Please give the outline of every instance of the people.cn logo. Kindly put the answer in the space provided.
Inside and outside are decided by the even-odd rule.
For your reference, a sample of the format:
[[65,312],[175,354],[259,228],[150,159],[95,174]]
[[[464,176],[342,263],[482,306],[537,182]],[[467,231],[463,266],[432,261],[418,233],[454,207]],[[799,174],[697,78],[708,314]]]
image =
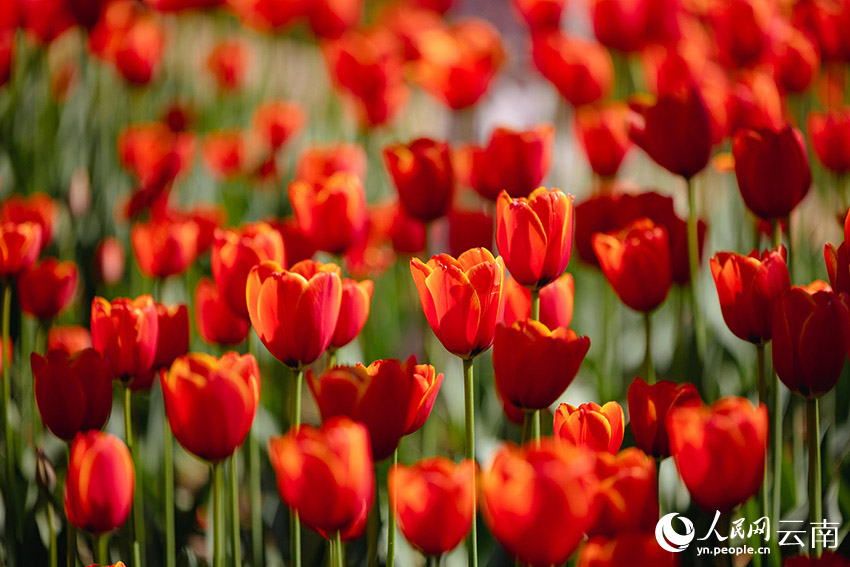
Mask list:
[[[661,518],[656,525],[655,534],[656,539],[660,547],[667,551],[676,553],[684,551],[695,537],[695,531],[693,523],[687,518],[676,513],[669,513]],[[673,525],[673,521],[678,517],[679,521],[684,529],[684,533],[679,533]]]

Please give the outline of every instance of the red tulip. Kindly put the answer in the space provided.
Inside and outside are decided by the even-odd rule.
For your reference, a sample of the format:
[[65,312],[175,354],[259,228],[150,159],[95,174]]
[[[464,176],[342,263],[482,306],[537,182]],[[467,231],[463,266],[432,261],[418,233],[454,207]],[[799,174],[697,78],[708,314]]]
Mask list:
[[276,473],[278,488],[284,503],[298,513],[299,520],[306,526],[330,537],[338,531],[345,531],[355,524],[365,529],[364,519],[371,508],[375,489],[374,471],[368,434],[365,427],[344,417],[329,419],[318,429],[307,425],[291,431],[285,436],[272,438],[269,444],[269,456]]
[[178,13],[184,11],[198,9],[207,9],[216,7],[225,4],[225,0],[142,0],[154,10],[164,13]]
[[554,129],[551,125],[545,125],[524,131],[515,131],[501,127],[494,130],[486,147],[482,148],[471,148],[471,185],[479,194],[490,200],[496,200],[501,191],[505,190],[512,198],[528,197],[540,184],[551,167]]
[[811,184],[811,175],[803,137],[799,130],[790,125],[777,131],[770,129],[740,130],[735,134],[732,147],[735,160],[735,171],[740,191],[746,206],[760,218],[770,221],[786,218],[807,194]]
[[592,505],[596,489],[596,480],[593,472],[594,462],[590,454],[574,447],[560,446],[544,438],[540,443],[530,443],[521,448],[507,444],[497,452],[489,468],[483,472],[481,482],[482,499],[481,504],[485,520],[494,536],[511,556],[516,558],[518,562],[536,567],[545,567],[565,563],[581,542],[585,531],[592,523]]
[[97,534],[109,532],[121,526],[129,515],[133,502],[135,479],[133,463],[130,453],[125,444],[115,436],[97,431],[90,431],[76,436],[71,446],[64,495],[64,507],[69,522],[78,528]]
[[562,96],[571,104],[577,107],[595,102],[607,97],[614,85],[614,70],[611,56],[603,46],[590,40],[571,36],[557,30],[549,32],[536,34],[533,38],[533,56],[534,64],[543,76],[552,83]]
[[411,272],[420,297],[422,307],[431,328],[446,349],[451,353],[466,359],[474,358],[493,344],[496,324],[502,320],[504,312],[503,285],[505,268],[502,258],[495,258],[487,249],[477,248],[466,251],[457,258],[444,254],[434,256],[425,264],[417,258],[411,258]]
[[757,129],[762,128],[777,129],[782,127],[785,122],[783,100],[774,78],[765,71],[747,71],[739,74],[735,83],[730,85],[728,99],[728,127],[730,132],[735,132],[740,129]]
[[275,262],[263,262],[251,270],[246,286],[247,304],[251,323],[266,348],[280,361],[291,368],[302,368],[318,359],[329,347],[337,325],[341,304],[342,289],[339,266],[332,264],[324,264],[310,260],[304,260],[285,270]]
[[502,398],[509,403],[527,410],[539,410],[548,408],[561,396],[574,379],[590,346],[590,338],[580,337],[573,331],[562,327],[551,330],[542,323],[531,319],[517,322],[511,326],[499,325],[496,329],[493,351],[493,363],[496,386]]
[[648,219],[640,219],[630,224],[616,234],[596,234],[593,238],[593,246],[604,274],[619,298],[629,307],[637,311],[650,312],[661,304],[667,296],[672,283],[672,270],[667,233],[664,227],[655,225]]
[[819,558],[811,556],[800,555],[786,559],[783,564],[783,567],[850,567],[850,560],[836,553],[825,550]]
[[632,141],[640,147],[657,163],[669,171],[689,179],[704,169],[708,163],[712,146],[712,129],[710,116],[705,101],[695,86],[660,95],[652,105],[636,98],[630,105],[637,115],[631,127],[630,134]]
[[16,33],[14,28],[0,29],[0,87],[6,85],[9,81],[12,75],[13,67],[15,56]]
[[190,338],[189,313],[186,304],[167,305],[162,303],[156,303],[156,308],[158,324],[158,336],[156,354],[154,359],[153,368],[158,369],[170,367],[176,358],[187,353],[189,349]]
[[244,85],[252,54],[249,45],[237,38],[218,41],[210,52],[206,60],[207,69],[212,75],[219,91],[239,91]]
[[79,279],[78,269],[74,262],[60,262],[54,258],[46,258],[21,275],[18,280],[18,301],[22,311],[44,321],[55,318],[72,301],[77,290]]
[[658,520],[659,512],[656,479],[656,462],[638,449],[631,446],[617,455],[599,452],[596,464],[596,474],[599,480],[598,491],[594,502],[595,520],[587,532],[590,537],[597,536],[614,537],[620,534],[636,532],[652,533]]
[[233,311],[229,304],[219,292],[214,283],[208,278],[201,278],[198,282],[195,292],[195,323],[198,333],[203,341],[209,344],[226,345],[236,345],[242,343],[247,338],[250,327],[249,319]]
[[756,494],[763,482],[768,428],[768,414],[766,406],[755,407],[745,398],[723,398],[711,406],[679,406],[669,412],[667,419],[667,431],[669,436],[671,452],[675,459],[679,473],[693,500],[699,506],[705,510],[727,513]]
[[113,377],[128,381],[147,372],[152,368],[157,350],[158,322],[157,311],[153,299],[147,294],[134,299],[124,298],[114,299],[111,303],[101,297],[95,297],[92,303],[90,328],[93,348],[100,353],[111,367]]
[[153,220],[147,222],[134,224],[131,231],[131,243],[139,270],[148,278],[162,279],[185,272],[194,262],[198,254],[199,227],[192,221],[175,222],[166,220]]
[[624,105],[616,103],[603,106],[584,106],[576,110],[575,119],[576,137],[584,151],[593,172],[602,177],[611,177],[616,175],[631,145],[629,136],[628,111]]
[[364,0],[314,0],[307,14],[310,26],[314,34],[322,38],[333,39],[337,38],[347,31],[357,26],[361,19],[363,8]]
[[625,420],[622,408],[617,402],[612,401],[600,406],[591,402],[575,407],[565,403],[560,404],[555,413],[553,425],[555,437],[559,441],[585,448],[595,452],[607,452],[615,455],[621,447],[624,435]]
[[215,231],[223,226],[227,219],[227,212],[223,205],[200,203],[195,203],[191,209],[185,210],[179,210],[168,208],[160,212],[153,218],[178,223],[193,223],[198,227],[198,233],[196,247],[198,255],[202,254],[210,250],[214,239]]
[[627,53],[636,52],[643,48],[647,42],[647,30],[650,18],[650,6],[651,2],[643,0],[592,0],[590,7],[594,32],[597,39],[604,46]]
[[341,254],[361,236],[366,227],[367,215],[365,192],[362,181],[356,175],[349,173],[337,173],[328,178],[326,182],[314,185],[298,179],[289,185],[288,195],[300,227],[316,245],[319,249],[334,254]]
[[397,448],[402,437],[408,434],[410,426],[416,422],[424,423],[434,402],[443,378],[442,374],[435,375],[433,368],[427,365],[417,366],[415,359],[411,357],[405,364],[395,360],[378,360],[367,366],[360,364],[353,366],[334,366],[318,377],[311,371],[307,371],[307,381],[324,420],[338,416],[346,416],[364,424],[369,433],[373,459],[377,462],[389,458]]
[[325,146],[311,146],[300,157],[296,170],[296,178],[315,186],[325,183],[333,174],[341,172],[354,174],[362,180],[366,178],[367,162],[367,156],[363,147],[355,144],[340,143],[335,145]]
[[263,103],[255,108],[252,118],[252,129],[257,133],[269,150],[273,152],[282,148],[303,129],[306,121],[306,114],[304,109],[296,103],[281,101],[269,101]]
[[47,352],[55,350],[60,350],[69,354],[73,354],[85,349],[91,348],[91,338],[88,328],[78,325],[67,325],[63,326],[53,326],[48,330],[47,343]]
[[216,230],[211,255],[212,275],[219,291],[234,312],[243,316],[248,316],[248,309],[245,302],[245,290],[249,273],[253,267],[265,261],[273,261],[283,265],[285,261],[284,244],[280,233],[265,223],[250,223],[241,227],[223,230]]
[[445,215],[451,206],[454,190],[454,179],[450,146],[444,142],[439,142],[426,138],[418,138],[407,144],[397,144],[386,147],[383,152],[384,163],[392,179],[398,194],[399,202],[408,215],[425,222],[432,221]]
[[45,426],[56,436],[69,443],[79,432],[102,429],[108,420],[112,406],[112,378],[109,367],[100,355],[90,347],[73,354],[60,350],[50,351],[45,357],[33,351],[30,358],[34,382],[33,389],[40,416]]
[[449,250],[451,255],[457,257],[467,250],[474,248],[482,248],[494,251],[493,238],[495,227],[494,219],[489,213],[482,211],[471,211],[454,209],[448,215],[449,226],[448,231]]
[[124,248],[120,241],[114,237],[108,236],[101,239],[96,247],[93,262],[93,270],[96,280],[109,286],[117,284],[122,279],[124,274],[125,260]]
[[475,509],[475,480],[477,469],[475,461],[465,460],[458,465],[443,457],[420,460],[412,466],[395,465],[389,470],[387,482],[392,511],[395,515],[399,529],[406,539],[426,556],[438,557],[453,550],[471,530],[472,520]]
[[0,204],[0,222],[7,223],[20,224],[29,222],[36,223],[41,229],[40,249],[44,249],[53,239],[54,226],[57,220],[58,212],[56,204],[46,193],[36,192],[29,196],[13,193]]
[[505,190],[501,192],[497,201],[496,212],[497,218],[496,241],[506,267],[517,282],[532,289],[539,289],[554,281],[564,273],[568,264],[572,247],[573,221],[573,196],[564,194],[560,189],[542,187],[533,191],[528,198],[511,198]]
[[844,174],[850,171],[850,106],[840,109],[832,110],[825,113],[819,112],[811,112],[808,117],[808,133],[815,153],[823,165],[829,170],[838,174]]
[[389,207],[391,218],[391,225],[389,230],[389,234],[392,245],[395,252],[400,255],[416,255],[424,252],[427,246],[428,226],[427,224],[408,215],[404,209],[399,205]]
[[310,3],[306,1],[296,0],[224,0],[229,8],[248,26],[264,32],[280,31],[286,28],[299,18],[306,16]]
[[771,337],[773,308],[776,302],[790,287],[790,278],[785,258],[786,254],[783,246],[775,250],[762,252],[761,258],[757,250],[753,250],[748,256],[727,252],[720,252],[711,258],[711,268],[720,301],[721,309],[725,321],[730,330],[739,338],[757,344],[769,341]]
[[356,338],[362,330],[369,316],[371,300],[374,288],[374,284],[371,280],[357,281],[343,277],[341,284],[342,288],[342,297],[339,317],[331,343],[331,348],[337,349],[348,344]]
[[5,222],[0,225],[0,277],[5,278],[15,277],[27,270],[34,264],[40,252],[42,240],[42,231],[41,226],[33,222],[27,222],[17,223]]
[[721,62],[729,68],[733,69],[753,66],[761,61],[769,47],[770,38],[769,29],[774,19],[775,13],[774,4],[768,0],[724,0],[714,4],[709,14],[718,48]]
[[127,29],[122,34],[118,35],[119,41],[114,56],[117,69],[126,80],[132,84],[141,85],[149,83],[158,73],[161,66],[165,45],[164,29],[158,20],[148,15],[143,15],[135,18]]
[[592,538],[581,548],[577,560],[576,567],[620,567],[626,565],[633,567],[679,567],[680,563],[678,554],[665,551],[659,546],[654,534],[634,533],[625,533],[609,539],[603,538]]
[[559,29],[562,15],[566,8],[566,0],[512,0],[511,4],[519,16],[527,25],[532,34],[543,31],[555,30]]
[[839,295],[830,291],[823,291],[795,286],[775,303],[773,315],[773,364],[778,377],[790,390],[808,398],[817,398],[829,392],[836,384],[844,366],[850,342],[850,311]]
[[231,130],[215,131],[208,134],[203,141],[202,154],[203,160],[208,169],[217,180],[224,181],[240,176],[246,172],[247,152],[245,139],[242,130]]
[[[178,357],[161,379],[164,403],[169,423],[176,439],[187,451],[207,461],[218,462],[227,458],[243,443],[251,428],[260,398],[260,376],[257,362],[252,355],[240,355],[231,351],[218,359],[207,354],[193,353]],[[209,418],[218,415],[218,420]]]
[[293,215],[273,222],[273,226],[282,236],[288,265],[292,265],[302,260],[308,259],[312,259],[316,252],[315,246],[310,239],[301,229]]
[[779,25],[778,34],[773,43],[773,64],[776,83],[787,93],[802,93],[808,89],[816,77],[820,67],[820,55],[814,41],[802,31],[790,25]]
[[[560,327],[569,328],[573,314],[575,287],[573,278],[570,274],[566,273],[553,282],[540,289],[540,322],[552,329]],[[505,296],[505,311],[504,324],[509,327],[518,321],[529,319],[531,314],[531,293],[529,289],[517,283],[512,277],[508,277],[505,282],[504,292]]]
[[657,459],[663,459],[670,456],[670,450],[666,422],[667,414],[673,409],[680,406],[698,405],[702,402],[694,384],[685,382],[680,384],[664,380],[651,385],[637,377],[628,389],[628,398],[629,419],[636,446]]
[[170,184],[189,168],[194,157],[195,149],[195,139],[193,133],[173,132],[166,124],[159,122],[143,124],[134,124],[122,130],[118,139],[118,157],[123,167],[134,175],[143,189],[161,189]]

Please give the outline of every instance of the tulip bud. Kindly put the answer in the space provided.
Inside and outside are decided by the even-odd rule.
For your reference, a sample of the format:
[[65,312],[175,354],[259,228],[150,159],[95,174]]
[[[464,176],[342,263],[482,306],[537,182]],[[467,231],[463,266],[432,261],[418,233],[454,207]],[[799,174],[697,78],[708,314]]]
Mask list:
[[624,105],[615,103],[599,107],[589,105],[576,109],[575,124],[576,137],[584,151],[593,172],[602,177],[611,177],[616,175],[626,155],[632,144],[629,137],[628,110]]
[[850,171],[850,107],[826,112],[811,112],[808,117],[808,133],[814,150],[819,160],[827,169],[838,174],[844,174]]
[[238,91],[243,87],[252,55],[251,51],[246,43],[237,39],[226,39],[217,43],[210,52],[206,61],[207,68],[213,77],[218,90],[224,92]]
[[449,250],[451,255],[457,257],[467,250],[474,248],[483,248],[489,250],[495,250],[493,243],[493,237],[495,225],[493,216],[483,211],[467,211],[454,209],[448,215],[449,226],[448,231]]
[[233,311],[210,278],[201,278],[198,282],[195,292],[195,322],[198,333],[203,341],[209,344],[226,345],[236,345],[242,343],[248,335],[250,324],[249,320]]
[[414,218],[427,222],[432,221],[446,214],[451,205],[455,187],[450,148],[447,143],[420,137],[406,145],[397,144],[386,147],[383,152],[384,162],[398,193],[399,202],[407,214]]
[[252,128],[264,142],[269,150],[274,152],[280,149],[303,129],[306,119],[305,111],[299,104],[282,101],[268,101],[255,108],[252,118]]
[[638,377],[629,387],[628,394],[629,421],[635,441],[635,445],[643,451],[658,459],[663,459],[670,456],[670,451],[666,423],[667,414],[674,408],[681,406],[699,405],[701,401],[698,391],[692,383],[677,384],[666,380],[650,385]]
[[339,317],[331,343],[331,347],[335,349],[341,348],[354,340],[364,327],[369,316],[371,300],[374,288],[374,284],[370,279],[359,282],[344,277],[342,281],[342,293]]

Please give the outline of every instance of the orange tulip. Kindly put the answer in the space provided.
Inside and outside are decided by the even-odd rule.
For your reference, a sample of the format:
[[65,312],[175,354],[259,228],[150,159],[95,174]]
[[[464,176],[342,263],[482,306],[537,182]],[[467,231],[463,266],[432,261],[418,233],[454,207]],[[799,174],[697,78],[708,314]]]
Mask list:
[[613,103],[601,106],[589,105],[577,109],[575,115],[575,125],[576,137],[582,148],[594,173],[602,177],[611,177],[616,175],[625,157],[632,145],[629,135],[628,110],[626,106],[618,103]]
[[56,436],[69,443],[79,432],[102,429],[108,420],[112,406],[112,378],[110,369],[101,356],[92,349],[88,348],[73,354],[60,350],[52,350],[45,356],[32,352],[30,359],[34,383],[33,387],[38,410],[44,425]]
[[283,265],[285,261],[284,244],[280,233],[267,224],[262,222],[247,224],[237,228],[216,230],[211,255],[212,275],[219,291],[234,312],[243,316],[248,316],[248,309],[245,302],[245,290],[249,273],[253,267],[265,261],[273,261]]
[[78,269],[73,261],[61,262],[54,258],[46,258],[21,275],[18,280],[18,298],[20,307],[23,312],[45,321],[55,318],[72,301],[77,290],[79,279]]
[[411,270],[425,316],[434,333],[448,351],[462,358],[471,359],[493,345],[496,324],[502,320],[504,312],[503,284],[505,268],[502,258],[495,258],[487,249],[475,248],[465,252],[457,258],[444,254],[434,256],[425,264],[417,258],[411,258]]
[[559,441],[585,448],[598,453],[605,452],[616,454],[623,443],[625,420],[622,408],[617,402],[612,401],[600,406],[595,403],[586,403],[576,407],[564,403],[560,404],[555,413],[553,425],[555,437]]
[[176,222],[165,220],[153,220],[142,223],[135,223],[132,228],[130,238],[137,265],[141,273],[149,278],[162,279],[185,272],[194,262],[198,254],[199,227],[193,221]]
[[111,531],[122,525],[129,515],[133,502],[135,479],[133,464],[130,453],[123,441],[112,435],[95,431],[90,431],[76,436],[71,446],[68,470],[65,483],[64,500],[65,511],[69,522],[78,528],[97,534]]
[[126,382],[151,370],[156,355],[158,335],[158,318],[155,304],[150,295],[143,295],[135,299],[123,298],[114,299],[111,303],[101,297],[95,297],[92,303],[90,328],[93,348],[100,353],[111,367],[113,376]]
[[252,128],[264,142],[268,149],[273,152],[279,150],[302,130],[306,121],[306,115],[304,109],[299,104],[282,101],[269,101],[263,103],[255,108],[252,118]]
[[551,125],[543,125],[524,131],[516,131],[501,127],[494,130],[486,147],[471,149],[471,160],[470,183],[477,192],[489,200],[496,200],[501,191],[505,190],[512,198],[528,197],[540,184],[551,167],[554,129]]
[[156,307],[158,326],[156,354],[150,371],[137,377],[130,385],[131,389],[136,390],[149,389],[152,385],[157,371],[168,369],[177,357],[186,354],[189,349],[190,338],[189,317],[188,310],[185,304],[169,305],[157,302]]
[[701,399],[695,385],[689,382],[678,384],[667,380],[650,385],[638,377],[630,386],[628,392],[628,404],[630,424],[635,441],[635,445],[643,451],[658,459],[663,459],[670,456],[670,451],[666,423],[668,413],[675,407],[701,404]]
[[493,364],[496,386],[505,401],[526,410],[537,410],[546,409],[558,399],[573,381],[590,346],[590,338],[580,337],[573,331],[562,327],[551,330],[540,322],[529,319],[515,322],[512,326],[499,325],[496,329],[493,351]]
[[342,287],[339,267],[334,264],[325,264],[310,260],[304,260],[285,270],[276,262],[264,262],[251,270],[246,287],[248,311],[252,326],[269,352],[285,365],[298,369],[310,364],[319,358],[330,345],[338,322],[342,298]]
[[228,92],[237,91],[243,87],[250,64],[252,53],[247,43],[235,38],[222,40],[216,44],[210,52],[206,60],[207,69],[213,77],[219,91]]
[[315,35],[322,38],[332,39],[337,38],[348,30],[355,27],[360,21],[362,16],[364,0],[313,0],[312,5],[307,14],[310,27]]
[[367,224],[367,213],[365,192],[361,179],[352,173],[337,173],[332,175],[323,183],[314,185],[301,180],[296,180],[289,185],[288,193],[291,204],[299,225],[318,249],[334,254],[341,254],[363,235]]
[[577,560],[576,567],[621,567],[627,565],[631,567],[679,567],[680,563],[678,554],[666,551],[659,546],[654,534],[636,533],[622,533],[613,538],[592,538],[581,548]]
[[219,131],[209,133],[204,140],[202,150],[203,161],[212,175],[218,180],[225,181],[232,179],[246,173],[247,152],[245,139],[242,131],[233,129],[229,130]]
[[610,54],[603,46],[593,41],[578,37],[570,36],[558,29],[544,33],[537,34],[533,37],[532,52],[534,64],[543,76],[548,80],[571,105],[578,107],[596,102],[607,97],[614,83],[614,68]]
[[390,469],[387,482],[391,509],[395,515],[398,527],[406,539],[426,556],[438,557],[453,550],[470,531],[474,509],[475,478],[477,469],[474,461],[466,460],[457,465],[443,456],[421,460],[411,466],[395,465]]
[[284,503],[298,513],[299,520],[305,525],[329,537],[354,525],[365,528],[364,519],[372,505],[375,488],[374,471],[368,434],[365,427],[344,417],[329,419],[318,429],[307,425],[291,430],[287,435],[270,439],[269,456],[276,473],[278,488]]
[[365,179],[367,167],[367,156],[363,147],[357,144],[339,143],[334,145],[322,146],[311,146],[300,157],[296,170],[296,178],[304,181],[312,185],[320,185],[335,173],[343,172],[352,173],[361,179]]
[[637,448],[631,447],[616,455],[600,452],[596,462],[596,474],[599,481],[598,490],[594,503],[594,522],[587,532],[589,536],[599,536],[614,537],[622,533],[640,532],[652,533],[658,520],[659,512],[655,461]]
[[41,229],[40,249],[45,248],[53,239],[54,226],[59,212],[55,202],[46,194],[41,192],[36,192],[28,196],[17,193],[10,194],[0,205],[0,222],[19,224],[30,222],[38,224]]
[[173,132],[166,124],[159,122],[143,124],[133,124],[121,131],[118,140],[118,156],[122,166],[136,177],[141,187],[146,189],[161,188],[170,184],[189,168],[193,160],[195,151],[195,139],[193,133]]
[[[553,282],[540,289],[540,322],[552,330],[558,327],[569,328],[573,316],[575,285],[572,275],[565,273]],[[516,282],[512,277],[508,277],[505,282],[504,292],[505,296],[505,308],[504,325],[511,326],[516,322],[531,318],[531,293],[529,289]]]
[[198,333],[203,341],[209,344],[226,345],[234,345],[242,343],[248,335],[250,327],[250,322],[248,318],[234,312],[212,281],[208,278],[201,278],[198,282],[195,292],[195,323]]
[[554,281],[564,273],[568,264],[572,247],[573,225],[573,196],[565,194],[559,189],[542,187],[533,191],[528,198],[511,198],[505,190],[501,192],[497,201],[496,213],[497,217],[496,240],[500,253],[511,276],[522,285],[537,290]]
[[427,138],[418,138],[407,144],[397,144],[386,147],[383,151],[384,164],[391,177],[398,194],[399,202],[406,213],[412,217],[425,222],[429,222],[445,215],[450,208],[455,190],[455,183],[451,157],[451,150],[448,144]]
[[[228,458],[243,443],[251,428],[260,399],[260,375],[256,359],[251,355],[240,355],[231,351],[218,359],[207,354],[193,353],[178,357],[168,371],[164,372],[161,380],[166,412],[174,436],[186,450],[202,459],[215,463]],[[210,419],[214,414],[221,419]]]
[[545,567],[565,563],[581,542],[585,531],[592,522],[592,505],[596,490],[593,456],[578,448],[557,445],[545,438],[539,443],[530,443],[521,448],[507,444],[497,452],[489,468],[483,472],[481,482],[481,507],[486,522],[494,536],[511,556],[516,558],[518,562],[536,567]]
[[13,223],[5,222],[0,225],[0,278],[16,277],[31,267],[35,262],[40,252],[42,241],[42,230],[39,224],[32,222]]
[[511,4],[519,16],[526,24],[532,34],[543,31],[555,30],[559,29],[562,15],[566,8],[566,0],[512,0]]
[[330,346],[335,349],[341,348],[353,341],[365,326],[370,312],[370,304],[375,284],[370,280],[357,281],[343,277],[341,282],[342,292],[339,316],[334,334]]
[[55,350],[61,350],[69,354],[73,354],[87,348],[91,348],[91,337],[88,328],[78,325],[67,325],[63,326],[53,326],[49,329],[47,339],[47,352]]
[[755,408],[747,399],[730,397],[721,399],[711,406],[680,406],[670,411],[666,420],[671,450],[681,477],[693,500],[703,509],[725,513],[745,502],[757,493],[763,482],[768,428],[768,412],[764,405]]

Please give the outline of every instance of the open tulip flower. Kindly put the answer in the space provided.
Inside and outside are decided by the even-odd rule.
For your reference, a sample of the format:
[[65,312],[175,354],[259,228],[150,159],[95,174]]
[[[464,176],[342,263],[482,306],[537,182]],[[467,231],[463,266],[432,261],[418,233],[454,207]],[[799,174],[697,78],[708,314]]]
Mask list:
[[[539,290],[540,308],[539,321],[551,329],[559,327],[569,328],[574,311],[575,285],[572,275],[565,273],[553,282],[545,286]],[[504,324],[511,327],[515,322],[531,318],[532,304],[531,290],[516,282],[512,277],[508,276],[504,284],[505,304]]]
[[54,258],[45,258],[18,277],[18,293],[21,310],[43,321],[49,321],[57,316],[73,299],[77,291],[79,280],[79,273],[76,263],[68,261],[61,262]]
[[702,403],[695,385],[691,383],[679,384],[664,380],[651,385],[637,377],[628,389],[628,400],[629,420],[636,447],[659,460],[670,456],[670,451],[666,423],[667,414],[677,406],[698,405]]
[[554,415],[553,427],[556,440],[568,444],[586,448],[595,452],[607,452],[615,455],[619,450],[623,442],[625,426],[625,418],[622,408],[617,402],[611,401],[601,406],[592,402],[575,407],[565,403],[560,404]]

